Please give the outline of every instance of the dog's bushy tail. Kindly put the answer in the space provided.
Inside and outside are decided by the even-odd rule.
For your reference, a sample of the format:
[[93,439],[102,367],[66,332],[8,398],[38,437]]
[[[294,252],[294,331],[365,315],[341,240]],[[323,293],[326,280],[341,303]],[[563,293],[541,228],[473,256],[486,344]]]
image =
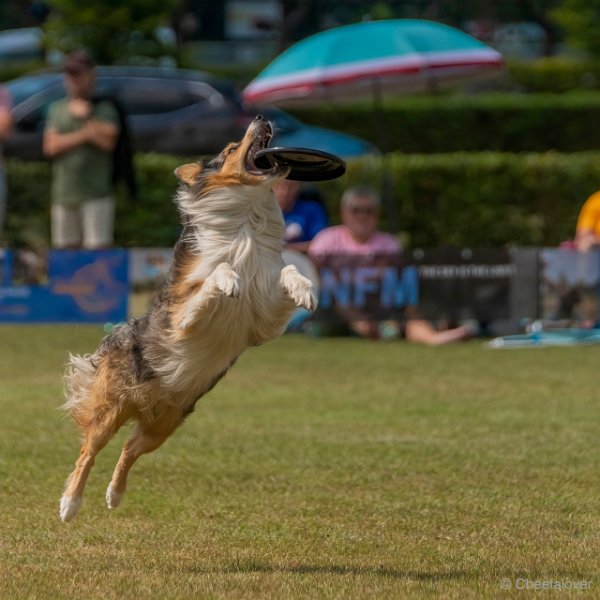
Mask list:
[[82,413],[89,397],[89,392],[96,374],[97,368],[93,360],[93,355],[87,354],[83,356],[70,354],[68,364],[63,377],[65,400],[62,408],[68,412],[77,420],[78,414]]

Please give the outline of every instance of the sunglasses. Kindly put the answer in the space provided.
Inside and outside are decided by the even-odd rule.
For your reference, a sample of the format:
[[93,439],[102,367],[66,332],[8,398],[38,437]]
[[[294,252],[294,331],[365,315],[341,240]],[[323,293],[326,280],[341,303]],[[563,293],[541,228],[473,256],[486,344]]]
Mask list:
[[351,206],[348,211],[353,215],[361,215],[372,216],[377,214],[377,209],[374,207],[366,207]]

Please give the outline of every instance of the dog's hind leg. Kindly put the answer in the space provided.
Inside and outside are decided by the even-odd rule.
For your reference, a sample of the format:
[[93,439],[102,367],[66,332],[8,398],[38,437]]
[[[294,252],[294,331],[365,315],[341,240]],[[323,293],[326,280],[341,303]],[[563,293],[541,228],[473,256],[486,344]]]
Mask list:
[[106,499],[108,508],[115,508],[119,505],[126,490],[128,473],[137,459],[144,454],[152,452],[163,444],[183,421],[185,414],[180,408],[170,407],[161,412],[160,416],[150,422],[140,422],[131,436],[124,445],[123,449],[106,492]]
[[69,522],[75,517],[81,505],[84,488],[90,471],[94,464],[95,458],[125,421],[127,417],[116,407],[95,417],[83,427],[84,431],[84,440],[74,469],[67,480],[64,492],[60,501],[60,517],[63,522]]

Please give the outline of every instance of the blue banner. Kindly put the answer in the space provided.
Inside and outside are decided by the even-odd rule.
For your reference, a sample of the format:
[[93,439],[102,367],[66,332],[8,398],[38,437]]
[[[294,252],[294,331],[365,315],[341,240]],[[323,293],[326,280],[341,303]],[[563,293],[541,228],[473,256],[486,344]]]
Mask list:
[[35,285],[18,285],[11,280],[14,256],[12,252],[6,251],[1,255],[0,322],[28,323],[99,323],[123,321],[127,319],[129,286],[128,281],[128,252],[122,249],[100,251],[62,250],[49,251],[47,258],[47,283]]

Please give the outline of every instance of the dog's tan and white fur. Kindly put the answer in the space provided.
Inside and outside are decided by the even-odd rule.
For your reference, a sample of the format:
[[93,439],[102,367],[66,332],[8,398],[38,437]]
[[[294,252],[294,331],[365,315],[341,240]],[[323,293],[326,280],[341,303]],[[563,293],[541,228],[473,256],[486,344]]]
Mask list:
[[254,163],[254,154],[269,143],[272,133],[270,123],[257,116],[239,144],[231,144],[213,161],[184,165],[175,171],[181,183],[176,198],[182,218],[183,229],[168,278],[147,314],[116,328],[104,338],[94,355],[72,356],[65,376],[67,400],[66,406],[81,429],[83,438],[80,454],[60,502],[60,518],[66,522],[74,518],[81,504],[84,487],[96,455],[125,422],[133,419],[138,423],[124,446],[106,493],[108,508],[118,507],[126,488],[128,472],[139,456],[157,449],[194,409],[196,401],[213,387],[248,346],[261,344],[277,337],[283,332],[292,312],[298,307],[314,310],[316,302],[311,283],[292,266],[284,266],[281,256],[284,225],[281,213],[271,191],[272,182],[287,175],[287,169],[276,166],[261,171]]

